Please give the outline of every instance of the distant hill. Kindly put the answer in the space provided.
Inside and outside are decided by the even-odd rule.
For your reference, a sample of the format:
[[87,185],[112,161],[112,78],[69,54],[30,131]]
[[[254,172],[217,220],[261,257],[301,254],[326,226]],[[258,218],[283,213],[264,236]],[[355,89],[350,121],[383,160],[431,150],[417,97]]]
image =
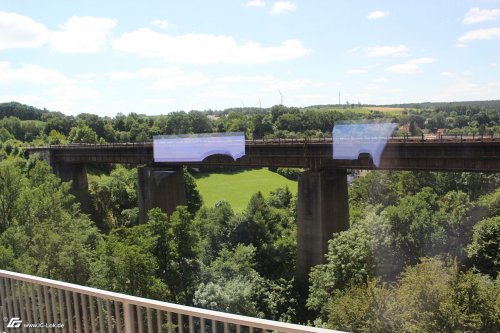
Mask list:
[[[294,108],[298,110],[322,109],[337,110],[349,109],[366,110],[372,108],[386,108],[388,112],[390,108],[397,109],[443,109],[457,107],[469,107],[474,108],[500,110],[500,100],[491,100],[487,101],[472,101],[450,102],[434,102],[412,103],[388,104],[381,105],[375,104],[357,104],[341,105],[335,104],[313,105],[305,107]],[[17,117],[21,120],[43,120],[43,115],[63,116],[62,112],[56,112],[38,108],[16,102],[9,102],[7,103],[0,103],[0,119],[11,116]],[[272,108],[243,107],[245,108],[230,108],[223,110],[203,110],[209,115],[219,116],[226,115],[231,111],[241,112],[246,115],[259,114],[267,114]],[[117,116],[115,115],[108,115],[111,117]]]
[[11,116],[19,118],[21,120],[42,120],[42,115],[50,112],[44,109],[44,110],[36,108],[32,106],[25,105],[17,102],[10,102],[8,103],[0,103],[0,119],[5,117],[9,117]]

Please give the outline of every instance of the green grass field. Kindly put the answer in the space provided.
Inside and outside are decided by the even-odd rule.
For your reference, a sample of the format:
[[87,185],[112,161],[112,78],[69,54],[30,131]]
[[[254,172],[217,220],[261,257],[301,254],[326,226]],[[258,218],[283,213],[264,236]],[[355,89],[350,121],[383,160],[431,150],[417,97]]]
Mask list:
[[198,189],[203,199],[204,205],[208,206],[212,206],[219,200],[227,200],[231,205],[234,211],[241,212],[245,209],[251,196],[259,190],[266,198],[271,191],[279,187],[288,186],[294,195],[297,191],[297,182],[290,180],[270,171],[266,168],[261,169],[215,173],[192,173],[196,180]]

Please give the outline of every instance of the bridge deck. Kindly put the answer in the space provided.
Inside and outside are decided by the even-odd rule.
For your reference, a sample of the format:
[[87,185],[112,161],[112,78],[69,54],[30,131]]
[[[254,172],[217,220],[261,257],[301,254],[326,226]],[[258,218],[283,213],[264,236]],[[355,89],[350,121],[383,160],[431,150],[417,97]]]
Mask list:
[[[360,155],[356,160],[332,160],[332,139],[324,139],[250,140],[246,141],[246,155],[236,160],[228,156],[218,155],[209,156],[201,162],[154,163],[152,142],[140,143],[96,144],[76,144],[26,148],[29,154],[38,152],[52,163],[113,163],[159,165],[165,166],[182,164],[191,166],[202,165],[212,165],[258,167],[291,167],[315,169],[334,169],[338,168],[357,169],[376,169],[369,155]],[[500,138],[441,137],[437,139],[405,138],[389,140],[382,154],[379,169],[394,170],[464,171],[500,172]]]

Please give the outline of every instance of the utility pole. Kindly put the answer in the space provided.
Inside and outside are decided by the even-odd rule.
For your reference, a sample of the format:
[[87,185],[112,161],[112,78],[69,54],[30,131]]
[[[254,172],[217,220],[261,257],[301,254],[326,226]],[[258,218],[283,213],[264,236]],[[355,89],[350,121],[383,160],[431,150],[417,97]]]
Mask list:
[[340,97],[340,89],[339,92],[338,97],[339,95],[338,100],[338,104],[340,107],[341,102]]
[[279,90],[278,89],[281,99],[281,105],[283,105],[283,95],[281,91]]

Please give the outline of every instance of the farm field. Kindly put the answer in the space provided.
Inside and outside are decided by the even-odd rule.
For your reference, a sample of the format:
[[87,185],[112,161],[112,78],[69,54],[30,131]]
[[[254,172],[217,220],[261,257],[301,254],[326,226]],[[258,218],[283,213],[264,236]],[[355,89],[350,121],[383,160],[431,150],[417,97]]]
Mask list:
[[384,112],[389,112],[391,113],[396,112],[400,112],[404,110],[405,110],[405,108],[397,107],[389,107],[375,106],[371,106],[369,107],[365,107],[365,109],[370,110]]
[[266,168],[258,169],[238,171],[210,173],[192,173],[195,178],[198,189],[203,199],[204,205],[208,206],[212,206],[218,201],[223,199],[229,202],[234,211],[241,212],[245,209],[252,195],[260,190],[266,198],[271,191],[279,187],[288,186],[294,195],[297,191],[297,182],[288,179],[276,173],[270,171]]
[[308,110],[335,111],[343,113],[348,112],[362,114],[369,114],[373,111],[381,112],[386,114],[389,116],[393,116],[397,117],[402,115],[402,111],[406,108],[396,107],[370,106],[364,107],[360,107],[356,106],[347,108],[343,107],[325,106],[319,107],[308,107],[301,109],[305,111]]

